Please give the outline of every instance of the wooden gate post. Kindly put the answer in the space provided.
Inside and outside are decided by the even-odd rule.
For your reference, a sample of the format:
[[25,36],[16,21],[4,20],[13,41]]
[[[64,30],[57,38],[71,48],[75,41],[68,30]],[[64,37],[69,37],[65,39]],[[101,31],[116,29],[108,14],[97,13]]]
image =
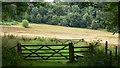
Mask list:
[[94,48],[92,44],[90,42],[89,46],[90,44],[90,52],[93,53],[94,53]]
[[108,65],[112,66],[112,51],[110,51],[110,64]]
[[19,42],[17,45],[17,51],[20,55],[21,53],[21,44]]
[[74,48],[73,43],[69,43],[69,58],[70,62],[74,62]]
[[115,48],[115,55],[117,61],[117,45]]
[[105,47],[105,54],[107,54],[108,42],[106,40]]

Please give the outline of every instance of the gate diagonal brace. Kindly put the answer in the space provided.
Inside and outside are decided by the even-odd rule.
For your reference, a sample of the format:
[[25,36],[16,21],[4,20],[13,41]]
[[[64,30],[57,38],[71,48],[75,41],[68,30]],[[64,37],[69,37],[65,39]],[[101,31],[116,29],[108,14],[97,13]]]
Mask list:
[[67,59],[70,59],[65,56],[61,54],[63,53],[58,53],[65,48],[66,46],[67,48],[67,45],[65,46],[57,51],[56,50],[51,48],[47,46],[45,47],[49,48],[49,49],[54,51],[55,53],[51,53],[53,54],[51,55],[46,58],[46,60],[53,56],[55,56],[53,55],[57,53],[58,54],[59,54]]
[[26,48],[27,47],[21,46],[23,47],[27,50],[31,52],[29,55],[24,57],[25,60],[26,58],[31,56],[32,54],[36,54],[37,56],[43,58],[41,59],[46,59],[44,58],[43,57],[38,55],[39,54],[34,53],[36,52],[42,48],[45,46],[43,46],[39,48],[33,52],[33,51]]

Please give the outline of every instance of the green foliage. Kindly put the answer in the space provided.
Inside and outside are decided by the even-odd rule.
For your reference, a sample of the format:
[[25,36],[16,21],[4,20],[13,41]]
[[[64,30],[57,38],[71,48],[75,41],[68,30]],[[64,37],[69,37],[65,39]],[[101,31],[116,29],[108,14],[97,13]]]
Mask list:
[[[78,60],[79,61],[80,66],[110,66],[110,54],[109,51],[112,51],[112,66],[119,66],[118,62],[119,63],[118,60],[116,60],[114,55],[114,50],[116,49],[114,48],[115,46],[112,47],[108,47],[108,54],[107,55],[105,54],[105,47],[103,47],[104,45],[99,43],[99,41],[97,42],[95,41],[94,42],[91,42],[92,45],[93,45],[93,49],[94,49],[93,53],[88,52],[88,53],[84,53],[84,57],[83,58],[81,58]],[[96,43],[98,44],[96,45]],[[112,48],[111,50],[110,48]],[[113,48],[114,48],[114,49]],[[119,55],[119,54],[118,55]]]
[[82,63],[79,64],[82,66],[109,66],[109,59],[107,57],[109,56],[105,56],[104,52],[98,51],[97,54],[94,54],[88,53],[84,55],[85,57],[78,60]]
[[[5,47],[3,44],[2,51],[2,66],[4,67],[8,66],[6,67],[11,66],[15,66],[22,61],[22,57],[20,57],[17,53],[15,49],[10,49],[10,47]],[[7,42],[2,42],[5,43]]]
[[26,10],[26,9],[28,6],[28,4],[24,2],[19,3],[15,2],[10,2],[12,3],[8,2],[3,2],[2,5],[2,21],[10,21],[14,20],[21,21],[22,18],[23,20],[23,16],[25,15],[23,15]]
[[7,67],[11,66],[15,66],[21,62],[22,61],[22,57],[18,55],[18,54],[14,48],[12,50],[11,48],[16,45],[19,41],[18,42],[19,39],[12,35],[4,35],[2,38],[2,64],[3,68],[7,66]]
[[28,20],[23,20],[22,22],[22,26],[26,28],[30,25],[29,24]]
[[41,14],[37,14],[36,19],[37,23],[41,23],[42,22],[42,18]]
[[[41,2],[36,2],[32,3],[19,3],[21,5],[18,5],[18,3],[15,3],[4,5],[7,3],[3,3],[3,22],[4,21],[20,20],[24,18],[30,22],[37,23],[41,23],[57,25],[67,26],[74,27],[86,28],[97,29],[107,29],[109,31],[114,32],[118,32],[118,12],[117,3],[85,3],[81,2],[65,3],[55,2],[51,3]],[[16,14],[17,12],[18,14],[18,15]],[[10,10],[8,9],[11,8]],[[22,5],[24,6],[21,6]],[[14,10],[16,11],[13,11]],[[26,15],[23,15],[24,14]],[[16,16],[13,16],[14,15]]]
[[91,29],[98,29],[99,27],[99,23],[98,25],[97,21],[93,20],[91,24]]
[[11,22],[0,22],[0,25],[16,25],[20,23],[16,21],[15,21]]
[[[2,19],[5,21],[11,21],[15,18],[13,17],[16,17],[17,10],[16,12],[17,6],[13,4],[7,5],[9,4],[2,6]],[[2,4],[4,4],[3,2]]]
[[57,15],[53,15],[50,22],[49,23],[49,24],[56,25],[58,24],[59,20],[58,21],[58,16]]
[[[2,43],[3,41],[2,45],[4,45],[6,47],[10,47],[14,46],[19,42],[18,39],[14,38],[16,37],[12,35],[6,35],[8,36],[4,35],[3,39],[2,37]],[[6,42],[8,43],[5,43]]]

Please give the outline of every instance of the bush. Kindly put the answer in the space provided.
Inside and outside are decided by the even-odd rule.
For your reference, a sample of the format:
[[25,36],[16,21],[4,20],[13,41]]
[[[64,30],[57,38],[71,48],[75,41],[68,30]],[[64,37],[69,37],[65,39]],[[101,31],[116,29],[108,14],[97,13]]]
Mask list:
[[10,24],[12,25],[16,25],[20,23],[16,21],[15,21],[14,21]]
[[[94,50],[93,53],[89,52],[88,53],[84,53],[83,52],[84,56],[83,58],[79,58],[78,60],[80,65],[83,66],[110,66],[110,56],[110,52],[107,53],[109,54],[105,54],[105,47],[103,47],[103,44],[98,43],[98,45],[95,45],[95,42],[90,43],[94,46]],[[118,61],[118,60],[115,59],[114,52],[112,52],[112,64],[111,65],[114,66],[119,66],[120,64]],[[113,50],[108,47],[108,51],[111,51]],[[113,47],[112,46],[112,48],[113,48]]]
[[15,49],[11,49],[12,47],[16,45],[19,41],[20,40],[16,37],[12,35],[5,35],[3,36],[2,37],[2,68],[5,68],[9,66],[15,66],[21,62],[22,62],[22,57],[18,55],[18,54]]
[[15,49],[10,49],[10,47],[8,47],[2,46],[2,66],[3,68],[6,67],[11,66],[15,66],[21,62],[22,61],[22,57],[18,55],[18,54]]
[[28,20],[22,20],[22,26],[26,28],[27,28],[29,24]]

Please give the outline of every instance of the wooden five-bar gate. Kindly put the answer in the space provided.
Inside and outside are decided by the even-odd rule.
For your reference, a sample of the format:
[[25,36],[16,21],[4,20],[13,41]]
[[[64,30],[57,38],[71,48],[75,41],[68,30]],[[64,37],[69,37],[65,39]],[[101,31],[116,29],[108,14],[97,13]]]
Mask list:
[[[16,49],[19,54],[19,55],[23,56],[24,59],[32,59],[36,60],[34,59],[41,60],[70,60],[70,62],[71,62],[75,61],[75,57],[77,59],[79,57],[83,57],[84,55],[79,54],[82,52],[88,52],[95,53],[94,50],[94,49],[93,45],[89,44],[91,45],[84,46],[74,47],[73,43],[66,44],[56,45],[25,45],[18,43],[17,46],[12,47],[11,49],[16,47]],[[108,43],[106,40],[105,47],[105,55],[107,55],[109,50],[110,54],[110,58],[109,56],[110,60],[110,65],[112,65],[112,51],[108,49]],[[115,46],[115,57],[117,61],[118,59],[118,46]],[[85,50],[80,50],[82,49],[87,49]],[[96,43],[95,45],[97,45]]]
[[[84,46],[74,47],[73,43],[66,44],[56,45],[23,45],[19,43],[17,45],[17,52],[25,58],[23,59],[32,59],[36,60],[34,59],[41,60],[70,60],[70,62],[73,62],[75,59],[76,55],[74,54],[82,52],[87,52],[92,51],[93,47],[92,49],[93,46],[92,45],[90,46]],[[81,51],[79,48],[90,48],[87,50]]]

